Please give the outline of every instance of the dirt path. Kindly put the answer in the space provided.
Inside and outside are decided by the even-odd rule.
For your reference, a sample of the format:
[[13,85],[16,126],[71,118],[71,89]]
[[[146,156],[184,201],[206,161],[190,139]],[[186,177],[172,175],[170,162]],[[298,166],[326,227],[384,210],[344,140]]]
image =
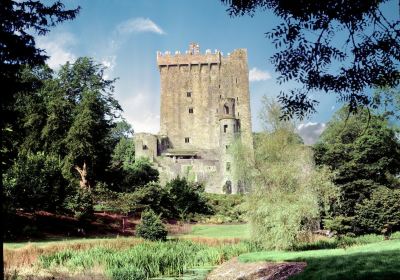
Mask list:
[[304,262],[285,262],[277,263],[265,262],[243,263],[239,262],[237,258],[232,259],[224,263],[214,270],[207,276],[207,280],[282,280],[286,279],[290,276],[299,273],[304,270],[307,264]]

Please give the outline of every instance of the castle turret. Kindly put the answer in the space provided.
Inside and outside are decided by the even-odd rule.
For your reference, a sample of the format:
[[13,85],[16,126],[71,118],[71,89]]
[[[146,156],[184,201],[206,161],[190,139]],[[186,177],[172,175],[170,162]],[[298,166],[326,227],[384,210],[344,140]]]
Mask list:
[[230,146],[234,143],[235,139],[239,136],[240,130],[239,120],[235,116],[235,98],[222,98],[221,96],[219,103],[219,113],[220,142],[221,168],[222,180],[222,184],[224,187],[224,191],[228,193],[237,192],[236,184],[233,179],[232,168],[233,158],[230,152]]

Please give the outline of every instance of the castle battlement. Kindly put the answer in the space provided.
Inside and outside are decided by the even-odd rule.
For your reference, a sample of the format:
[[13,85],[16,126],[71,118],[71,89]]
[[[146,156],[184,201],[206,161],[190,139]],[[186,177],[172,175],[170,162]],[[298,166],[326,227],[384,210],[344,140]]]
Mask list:
[[157,62],[158,66],[185,65],[213,64],[220,64],[222,59],[237,56],[241,56],[244,52],[246,55],[247,51],[244,49],[239,49],[235,50],[231,53],[228,53],[226,57],[222,52],[216,49],[212,53],[211,49],[207,49],[204,54],[200,53],[199,45],[195,43],[191,43],[188,50],[183,53],[181,51],[177,51],[173,54],[169,51],[161,52],[157,50]]

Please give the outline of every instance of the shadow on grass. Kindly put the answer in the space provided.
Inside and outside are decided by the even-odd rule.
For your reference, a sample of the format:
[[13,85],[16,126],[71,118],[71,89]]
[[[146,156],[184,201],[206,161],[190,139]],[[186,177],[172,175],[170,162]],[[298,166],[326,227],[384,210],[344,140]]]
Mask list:
[[353,280],[362,279],[400,279],[400,250],[390,250],[382,252],[375,252],[355,253],[347,255],[303,258],[296,259],[299,261],[307,261],[307,266],[304,272],[289,278],[290,280],[311,279],[349,279]]

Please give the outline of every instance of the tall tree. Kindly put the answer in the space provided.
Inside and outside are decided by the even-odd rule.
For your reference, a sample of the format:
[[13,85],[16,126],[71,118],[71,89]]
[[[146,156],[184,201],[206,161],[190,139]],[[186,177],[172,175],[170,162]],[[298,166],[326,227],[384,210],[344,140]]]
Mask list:
[[1,167],[5,168],[11,164],[12,159],[16,155],[13,149],[13,143],[18,132],[16,127],[18,116],[14,106],[17,93],[34,91],[35,85],[29,80],[24,80],[21,78],[23,66],[27,65],[31,67],[44,64],[47,57],[43,50],[37,48],[35,42],[34,35],[44,36],[50,31],[50,28],[64,21],[74,19],[77,15],[80,8],[66,10],[60,1],[47,5],[40,2],[31,0],[23,1],[4,0],[0,2],[0,82],[3,89],[1,94],[0,111],[0,122],[2,163]]
[[228,6],[228,12],[231,16],[254,15],[257,10],[269,10],[284,21],[266,34],[272,41],[276,48],[280,50],[271,57],[271,62],[275,65],[275,69],[280,75],[277,82],[283,83],[292,80],[301,83],[304,87],[281,93],[279,99],[283,107],[283,117],[302,117],[314,111],[318,101],[309,97],[311,92],[328,92],[335,93],[338,100],[347,102],[351,111],[356,112],[358,106],[371,105],[372,98],[365,93],[367,88],[387,86],[392,88],[398,85],[400,80],[399,64],[400,58],[400,22],[398,18],[390,19],[382,13],[382,6],[389,0],[328,0],[324,1],[306,0],[297,1],[285,0],[220,0]]
[[64,172],[71,180],[79,174],[79,181],[82,188],[90,189],[94,182],[96,177],[98,179],[110,163],[111,154],[113,148],[111,136],[111,130],[114,125],[114,119],[121,108],[117,101],[112,95],[114,89],[113,84],[115,80],[105,80],[103,77],[104,67],[95,63],[90,58],[79,58],[73,65],[67,63],[60,71],[60,84],[69,99],[76,104],[73,110],[73,119],[65,138],[66,155],[64,161]]
[[396,135],[398,131],[396,128],[389,126],[388,122],[384,117],[372,114],[371,116],[367,110],[363,110],[355,115],[349,116],[349,112],[347,106],[339,110],[328,124],[326,129],[322,134],[319,141],[314,147],[316,164],[328,166],[337,173],[334,182],[340,190],[342,197],[342,202],[335,208],[334,215],[341,215],[349,217],[353,216],[356,204],[360,203],[371,196],[372,192],[382,186],[393,188],[399,186],[399,181],[397,177],[400,173],[400,142]]
[[235,143],[231,149],[235,160],[234,172],[239,178],[251,183],[251,188],[247,197],[248,207],[248,215],[254,239],[267,249],[284,249],[293,246],[295,242],[309,234],[314,226],[317,227],[321,212],[325,211],[325,207],[330,205],[329,201],[336,198],[336,193],[332,185],[330,172],[326,169],[316,169],[312,157],[311,150],[300,142],[295,133],[295,127],[291,121],[284,121],[279,119],[280,114],[279,105],[269,99],[264,99],[264,113],[267,130],[255,136],[254,140],[254,161],[247,155],[245,147],[239,143]]

